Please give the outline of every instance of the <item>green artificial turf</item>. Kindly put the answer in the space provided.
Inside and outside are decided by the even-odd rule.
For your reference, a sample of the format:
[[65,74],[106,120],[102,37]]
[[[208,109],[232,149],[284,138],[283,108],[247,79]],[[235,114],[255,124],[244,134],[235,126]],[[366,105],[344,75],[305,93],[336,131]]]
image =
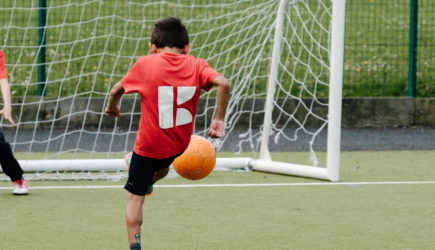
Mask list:
[[[435,173],[431,164],[435,159],[435,151],[387,151],[383,152],[343,152],[341,159],[341,182],[333,185],[329,182],[258,172],[214,172],[205,179],[197,181],[184,180],[180,177],[166,178],[156,185],[154,195],[145,201],[142,238],[144,249],[431,249],[435,243],[434,215]],[[30,195],[21,197],[13,196],[10,189],[0,189],[0,208],[1,214],[0,235],[1,249],[127,249],[124,215],[126,192],[121,187],[124,181],[33,181]],[[115,188],[89,189],[44,189],[50,186],[99,186],[104,185],[115,186]],[[298,153],[275,153],[273,157],[282,159],[298,158]],[[10,187],[10,182],[1,182],[0,187]],[[277,186],[260,186],[273,183]],[[215,184],[207,187],[201,184]],[[390,181],[399,181],[395,185]],[[408,183],[404,181],[413,181],[417,183]]]

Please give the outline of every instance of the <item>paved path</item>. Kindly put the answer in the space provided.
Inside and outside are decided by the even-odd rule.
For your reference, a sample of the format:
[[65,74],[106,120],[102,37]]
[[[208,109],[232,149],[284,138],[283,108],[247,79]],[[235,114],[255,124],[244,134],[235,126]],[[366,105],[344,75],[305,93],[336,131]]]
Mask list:
[[[14,147],[14,151],[23,151],[42,152],[49,151],[69,150],[78,148],[82,150],[109,151],[130,151],[134,142],[135,133],[119,132],[115,135],[106,132],[101,134],[72,132],[65,136],[61,136],[64,131],[58,130],[51,132],[42,130],[33,135],[33,131],[25,131],[3,130],[7,139]],[[398,150],[435,150],[435,129],[413,128],[398,128],[396,129],[343,129],[342,134],[341,147],[343,151]],[[279,140],[278,144],[274,144],[274,139],[271,137],[270,151],[307,151],[310,138],[300,132],[297,142]],[[234,151],[238,150],[237,146],[240,142],[240,135],[247,131],[233,131],[230,136],[223,144],[222,151]],[[315,151],[326,151],[326,132],[320,133],[315,141],[314,147]],[[246,143],[242,143],[243,150],[248,150],[250,144]],[[293,129],[284,131],[289,135],[294,135]],[[28,141],[33,141],[33,143],[28,143]]]

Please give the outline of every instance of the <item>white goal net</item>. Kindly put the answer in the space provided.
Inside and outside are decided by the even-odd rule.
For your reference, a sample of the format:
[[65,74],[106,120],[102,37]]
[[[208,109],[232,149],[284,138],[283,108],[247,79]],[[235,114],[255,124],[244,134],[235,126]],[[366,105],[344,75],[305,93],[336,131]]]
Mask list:
[[[125,75],[138,57],[149,53],[148,45],[154,22],[164,16],[180,17],[187,26],[192,47],[190,54],[204,59],[229,80],[232,86],[231,97],[226,117],[225,138],[213,141],[219,156],[243,156],[241,161],[229,163],[230,167],[252,167],[256,170],[298,175],[337,181],[340,144],[341,86],[344,14],[344,0],[215,0],[122,1],[80,0],[24,1],[14,0],[0,3],[0,49],[4,52],[13,99],[13,116],[18,126],[13,130],[5,120],[1,120],[1,128],[28,176],[32,178],[51,178],[51,173],[63,174],[68,178],[123,178],[126,174],[122,157],[132,150],[140,114],[140,95],[125,95],[120,103],[121,116],[115,119],[104,116],[105,102],[111,87]],[[194,133],[205,136],[214,111],[216,91],[202,94],[197,113]],[[307,164],[291,164],[289,159],[273,159],[276,151],[291,152],[307,152]],[[226,161],[218,159],[218,164]]]

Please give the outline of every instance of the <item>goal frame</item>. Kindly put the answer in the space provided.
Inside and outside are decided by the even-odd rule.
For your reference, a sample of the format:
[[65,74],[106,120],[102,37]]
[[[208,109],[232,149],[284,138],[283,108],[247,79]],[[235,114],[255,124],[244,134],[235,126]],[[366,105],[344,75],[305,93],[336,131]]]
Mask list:
[[[283,28],[283,18],[286,5],[290,0],[280,0],[274,25],[274,39],[273,37],[271,64],[267,81],[267,94],[264,109],[264,121],[263,121],[259,159],[241,158],[217,158],[216,169],[250,169],[258,171],[289,175],[327,180],[335,182],[339,180],[340,158],[341,122],[342,88],[345,10],[345,0],[331,0],[332,4],[332,13],[330,25],[330,51],[328,121],[327,136],[327,152],[326,167],[319,167],[295,164],[273,161],[269,151],[269,136],[272,129],[272,117],[273,107],[280,56],[281,43]],[[83,164],[93,167],[85,171],[114,171],[125,170],[124,159],[101,159],[87,160],[19,160],[24,172],[52,171],[78,171],[83,170]]]
[[273,101],[276,83],[276,76],[278,72],[279,55],[280,51],[283,20],[283,14],[287,0],[281,0],[279,6],[275,28],[271,67],[268,82],[268,87],[265,107],[264,128],[262,136],[260,155],[260,159],[254,161],[253,170],[282,174],[329,180],[334,182],[339,181],[340,157],[341,125],[342,99],[342,86],[343,64],[344,42],[345,6],[345,0],[332,0],[331,35],[330,61],[329,94],[328,117],[327,150],[327,156],[326,167],[317,167],[272,161],[268,147],[269,136],[271,128],[273,105]]

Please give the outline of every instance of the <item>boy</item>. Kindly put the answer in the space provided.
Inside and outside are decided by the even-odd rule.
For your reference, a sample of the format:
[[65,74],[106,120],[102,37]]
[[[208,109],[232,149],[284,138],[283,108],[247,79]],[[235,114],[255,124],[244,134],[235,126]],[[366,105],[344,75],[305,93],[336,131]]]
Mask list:
[[230,86],[227,80],[207,64],[204,60],[196,58],[187,54],[190,48],[188,33],[186,28],[179,18],[167,17],[156,22],[152,34],[150,43],[151,55],[140,57],[127,74],[121,81],[114,85],[110,93],[105,111],[106,115],[118,117],[120,112],[118,103],[124,93],[139,93],[141,97],[141,115],[139,127],[129,168],[129,175],[125,188],[128,192],[126,211],[126,224],[130,249],[141,249],[140,242],[140,229],[142,222],[142,209],[145,196],[151,195],[154,183],[167,175],[171,162],[187,148],[193,129],[193,124],[201,89],[208,91],[212,86],[217,86],[217,104],[215,116],[210,125],[208,135],[213,138],[219,138],[223,136],[224,119],[229,98]]
[[[23,178],[23,171],[14,156],[9,143],[5,139],[5,135],[0,131],[0,164],[5,174],[10,177],[11,180],[14,184],[13,194],[18,195],[24,195],[28,194],[28,184]],[[7,78],[7,72],[6,72],[4,56],[3,52],[0,49],[0,87],[3,99],[4,108],[0,110],[0,114],[15,127],[17,127],[13,120],[11,113],[12,109],[11,104],[11,98],[10,89]]]

